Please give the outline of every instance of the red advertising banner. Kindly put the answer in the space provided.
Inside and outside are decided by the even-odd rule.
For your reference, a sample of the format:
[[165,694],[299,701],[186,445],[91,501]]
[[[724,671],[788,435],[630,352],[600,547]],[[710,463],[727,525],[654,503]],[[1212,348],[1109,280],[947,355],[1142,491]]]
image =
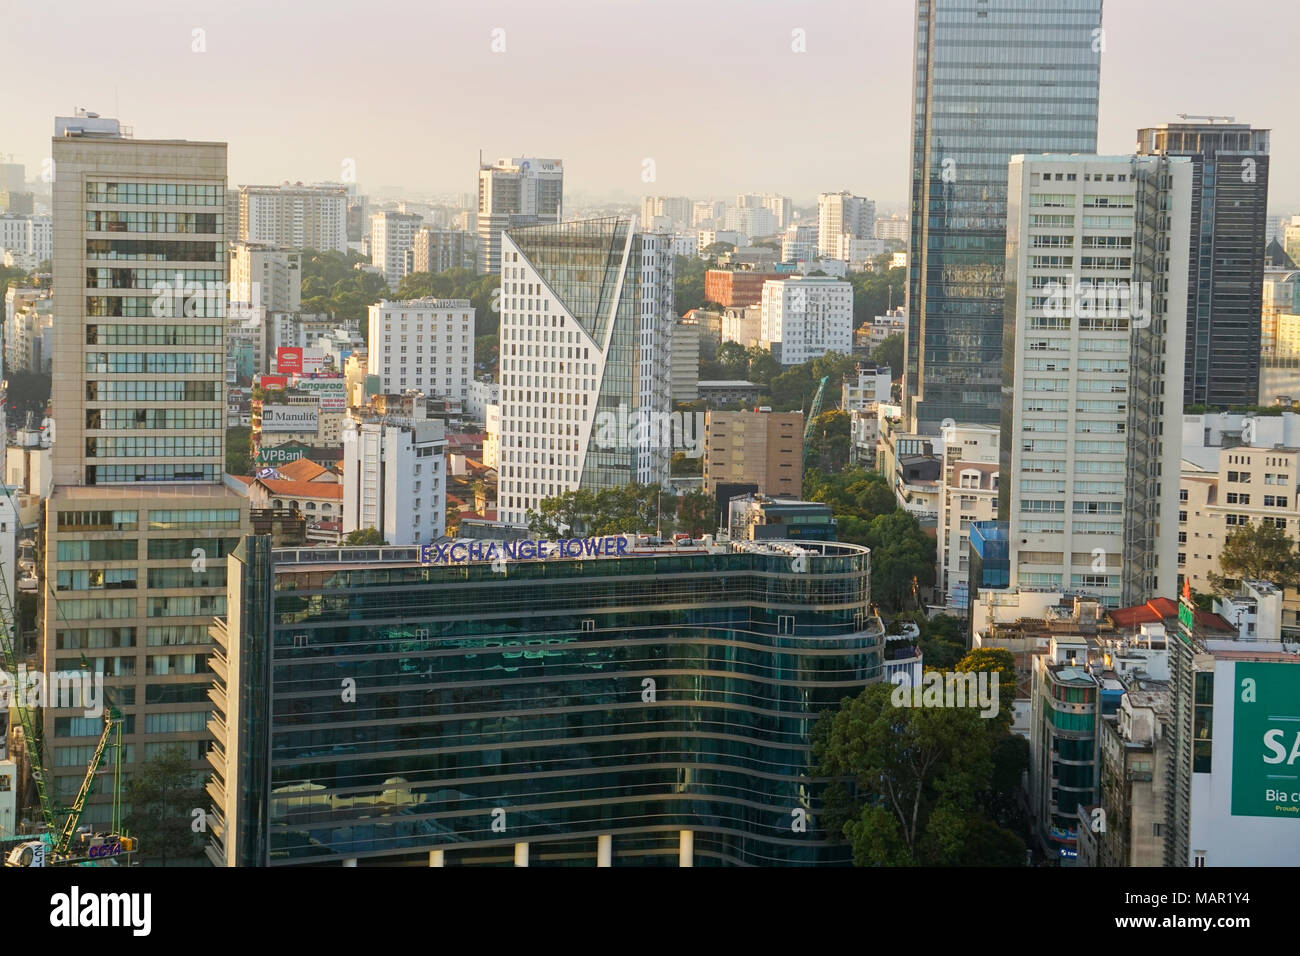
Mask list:
[[263,374],[260,378],[260,384],[263,389],[284,389],[288,387],[289,380],[287,375],[273,375]]
[[299,374],[303,372],[303,349],[299,347],[278,347],[276,351],[276,371],[281,374]]

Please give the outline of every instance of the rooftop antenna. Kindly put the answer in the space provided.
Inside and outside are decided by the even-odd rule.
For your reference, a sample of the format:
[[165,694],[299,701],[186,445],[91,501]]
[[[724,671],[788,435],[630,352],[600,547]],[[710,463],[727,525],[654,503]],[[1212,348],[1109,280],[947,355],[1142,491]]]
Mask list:
[[1235,123],[1235,116],[1213,115],[1201,115],[1181,113],[1177,116],[1183,120],[1204,120],[1212,123],[1218,120],[1222,120],[1228,123]]

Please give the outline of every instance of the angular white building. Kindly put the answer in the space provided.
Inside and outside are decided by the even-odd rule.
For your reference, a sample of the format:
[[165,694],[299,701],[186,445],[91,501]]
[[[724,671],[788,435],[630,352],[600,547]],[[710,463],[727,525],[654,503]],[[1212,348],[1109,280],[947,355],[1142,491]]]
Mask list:
[[1009,169],[999,519],[1008,522],[1011,589],[1044,589],[1091,595],[1113,608],[1176,594],[1181,407],[1192,165],[1182,158],[1045,154],[1012,157]]
[[522,526],[543,498],[580,488],[593,490],[667,480],[674,437],[670,425],[670,355],[674,286],[670,236],[636,232],[636,218],[613,217],[510,230],[502,236],[500,351],[501,416],[499,482],[500,520]]
[[467,400],[472,376],[474,352],[475,310],[468,299],[426,299],[382,301],[369,307],[369,374],[379,376],[382,392],[397,395],[410,389],[418,389],[430,395]]
[[788,279],[770,280],[763,285],[761,307],[761,340],[769,344],[781,365],[798,365],[831,352],[852,354],[853,292],[850,282],[822,277],[793,276]]

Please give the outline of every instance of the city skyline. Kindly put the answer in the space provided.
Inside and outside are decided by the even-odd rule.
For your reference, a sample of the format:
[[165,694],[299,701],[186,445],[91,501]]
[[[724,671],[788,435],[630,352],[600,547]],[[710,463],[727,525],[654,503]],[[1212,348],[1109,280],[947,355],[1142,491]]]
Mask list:
[[[913,1],[891,0],[871,10],[829,1],[742,20],[734,3],[688,10],[700,38],[719,38],[713,51],[675,42],[685,5],[632,2],[608,9],[580,0],[561,0],[542,13],[499,2],[431,9],[400,3],[381,4],[371,16],[400,18],[418,38],[425,23],[447,41],[414,42],[412,58],[385,57],[388,93],[348,79],[348,69],[318,72],[321,59],[364,66],[369,48],[347,24],[356,12],[326,0],[307,21],[296,11],[234,3],[217,10],[153,2],[128,22],[83,0],[11,13],[12,75],[43,75],[45,82],[7,126],[0,152],[27,166],[28,179],[39,179],[48,151],[50,119],[82,107],[134,126],[138,136],[228,142],[230,185],[354,180],[370,194],[473,194],[479,149],[487,161],[506,155],[556,155],[566,162],[566,191],[573,200],[634,202],[642,195],[728,196],[740,191],[778,191],[807,206],[820,191],[846,189],[890,207],[907,203]],[[1282,213],[1300,205],[1299,133],[1287,128],[1287,40],[1300,26],[1300,11],[1247,0],[1227,19],[1207,0],[1105,6],[1098,152],[1131,153],[1138,129],[1177,120],[1180,113],[1226,115],[1273,132],[1269,209]],[[750,106],[764,116],[787,114],[826,128],[843,119],[844,129],[803,152],[783,136],[774,150],[771,124],[735,124],[725,142],[716,135],[717,106],[700,110],[700,84],[735,110]],[[655,85],[592,83],[595,78],[654,62]],[[66,54],[58,72],[43,71],[41,37],[58,31]],[[542,87],[557,110],[537,109],[536,78],[547,62],[566,62]],[[458,95],[425,106],[409,90],[436,90],[445,81]],[[1252,50],[1250,71],[1227,68],[1244,46]],[[602,89],[613,86],[625,97],[615,102]],[[702,142],[712,160],[699,162]],[[322,77],[309,86],[295,78]]]

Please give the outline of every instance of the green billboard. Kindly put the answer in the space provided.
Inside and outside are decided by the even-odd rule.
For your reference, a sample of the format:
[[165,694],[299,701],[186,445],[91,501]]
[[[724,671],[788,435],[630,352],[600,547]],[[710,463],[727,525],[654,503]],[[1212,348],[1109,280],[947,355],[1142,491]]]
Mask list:
[[257,465],[280,465],[290,463],[306,456],[309,450],[305,446],[293,444],[288,444],[280,446],[260,448],[255,459]]
[[1233,753],[1231,814],[1235,816],[1291,817],[1300,821],[1300,662],[1239,662],[1235,665]]

